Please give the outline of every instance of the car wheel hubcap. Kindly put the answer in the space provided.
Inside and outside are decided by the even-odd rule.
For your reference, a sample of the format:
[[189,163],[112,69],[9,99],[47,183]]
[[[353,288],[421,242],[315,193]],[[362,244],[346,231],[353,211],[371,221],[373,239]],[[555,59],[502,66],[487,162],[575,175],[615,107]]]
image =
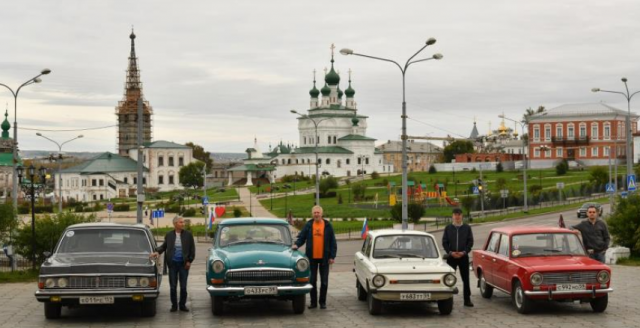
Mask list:
[[516,305],[519,309],[522,305],[523,297],[522,290],[519,286],[516,290],[515,298],[516,300]]
[[481,275],[480,282],[480,288],[483,293],[485,292],[486,288],[486,281],[483,275]]

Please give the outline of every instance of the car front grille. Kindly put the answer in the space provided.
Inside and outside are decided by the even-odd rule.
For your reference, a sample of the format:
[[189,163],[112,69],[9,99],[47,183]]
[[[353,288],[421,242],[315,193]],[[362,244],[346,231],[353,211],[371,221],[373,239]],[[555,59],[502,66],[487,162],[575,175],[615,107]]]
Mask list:
[[562,273],[543,273],[543,284],[547,285],[558,284],[597,284],[597,272],[564,272]]
[[124,276],[74,276],[69,278],[68,288],[83,289],[89,289],[112,288],[125,288],[126,280]]
[[293,270],[243,270],[241,271],[231,271],[227,272],[226,276],[228,283],[274,283],[291,282],[294,278],[295,274],[294,274]]

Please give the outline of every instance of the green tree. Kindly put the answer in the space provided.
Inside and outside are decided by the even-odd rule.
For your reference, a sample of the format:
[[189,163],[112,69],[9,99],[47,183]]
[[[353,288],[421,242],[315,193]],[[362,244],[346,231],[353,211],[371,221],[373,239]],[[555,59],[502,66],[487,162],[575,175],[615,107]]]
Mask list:
[[[425,207],[420,203],[409,203],[407,207],[408,217],[409,221],[413,223],[417,223],[424,214],[425,212]],[[391,215],[394,220],[400,222],[402,221],[402,203],[399,202],[391,208]]]
[[499,173],[503,172],[504,170],[504,168],[501,162],[498,162],[496,166],[496,172]]
[[561,162],[556,165],[556,175],[560,176],[566,174],[569,168],[568,163],[566,159],[563,159]]
[[466,196],[468,197],[463,197],[461,200],[461,205],[463,209],[467,212],[467,216],[470,216],[470,212],[473,207],[475,203],[475,198],[474,198],[470,196]]
[[[530,116],[537,114],[546,112],[546,107],[541,105],[535,110],[530,107],[529,108],[525,110],[525,114],[523,114],[522,122],[526,124],[528,124]],[[525,143],[525,145],[528,145],[528,134],[524,133],[521,137],[522,141],[523,139]]]
[[192,188],[197,189],[203,187],[203,176],[202,172],[205,164],[202,162],[193,162],[188,165],[184,166],[180,169],[179,174],[180,184],[187,188]]
[[507,182],[505,178],[501,177],[496,179],[496,186],[498,190],[502,190],[503,189],[507,186]]
[[615,244],[629,248],[633,254],[640,255],[640,195],[636,194],[630,194],[627,199],[618,198],[618,203],[616,207],[616,211],[607,219],[607,223]]
[[187,142],[185,145],[193,149],[193,157],[198,160],[203,162],[206,164],[207,172],[207,173],[211,171],[213,164],[213,159],[211,158],[211,154],[210,152],[206,152],[202,146],[195,144],[192,142]]
[[608,175],[608,171],[603,167],[600,166],[596,167],[592,167],[590,170],[589,181],[595,184],[600,185],[606,184],[608,181],[609,176]]
[[366,192],[367,187],[366,184],[362,183],[352,184],[352,192],[354,201],[359,201],[364,200]]
[[437,173],[437,170],[433,164],[429,167],[428,173],[430,174],[434,174]]
[[445,162],[450,162],[454,159],[457,154],[473,153],[475,152],[472,141],[462,140],[456,140],[450,144],[445,147],[443,151]]
[[4,237],[8,235],[9,231],[15,228],[17,224],[17,220],[15,218],[15,214],[14,209],[12,203],[11,202],[0,204],[0,242],[2,242]]
[[338,187],[338,181],[332,176],[330,176],[326,178],[321,180],[319,186],[321,196],[322,195],[326,195],[329,191],[329,190],[334,189]]

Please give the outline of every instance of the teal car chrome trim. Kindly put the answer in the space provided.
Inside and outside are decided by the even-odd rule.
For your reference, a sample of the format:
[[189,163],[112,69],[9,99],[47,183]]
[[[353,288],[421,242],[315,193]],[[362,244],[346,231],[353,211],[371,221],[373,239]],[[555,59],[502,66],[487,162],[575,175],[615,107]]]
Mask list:
[[[219,286],[221,287],[209,285],[207,289],[210,293],[214,293],[218,292],[227,293],[231,292],[234,293],[241,293],[243,296],[244,294],[245,287],[225,287]],[[301,292],[308,293],[312,288],[311,284],[307,284],[302,286],[277,286],[278,293],[283,292]]]

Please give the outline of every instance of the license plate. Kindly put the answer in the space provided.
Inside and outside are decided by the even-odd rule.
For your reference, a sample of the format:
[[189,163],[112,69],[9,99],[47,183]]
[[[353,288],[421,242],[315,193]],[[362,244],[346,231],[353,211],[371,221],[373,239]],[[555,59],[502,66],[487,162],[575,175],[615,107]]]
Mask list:
[[429,300],[431,299],[431,294],[429,293],[401,293],[400,296],[400,300],[414,301]]
[[101,297],[80,297],[79,299],[79,303],[82,304],[113,304],[114,302],[114,297],[112,296],[103,296]]
[[273,286],[268,286],[270,287],[245,287],[244,290],[244,294],[247,295],[276,295],[277,293],[277,287]]
[[557,284],[556,286],[556,290],[559,291],[571,291],[582,290],[586,290],[586,284]]

